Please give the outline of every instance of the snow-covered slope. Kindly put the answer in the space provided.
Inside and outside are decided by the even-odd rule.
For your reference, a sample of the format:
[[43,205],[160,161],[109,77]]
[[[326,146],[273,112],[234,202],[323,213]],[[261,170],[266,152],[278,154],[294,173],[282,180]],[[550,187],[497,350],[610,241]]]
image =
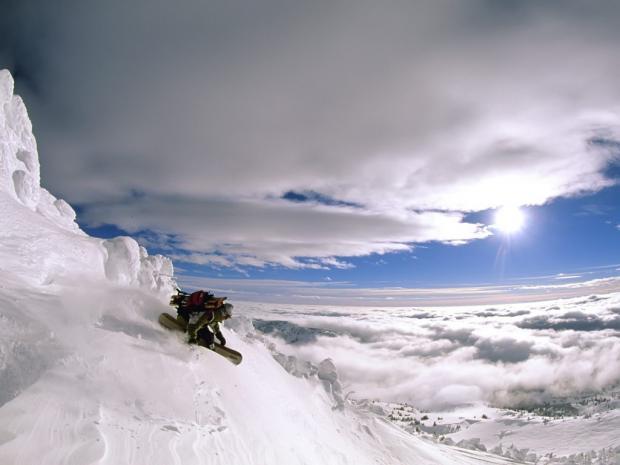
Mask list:
[[227,332],[229,345],[244,353],[244,363],[236,367],[211,352],[185,344],[181,335],[167,332],[157,325],[157,314],[168,309],[166,304],[172,289],[172,264],[166,257],[151,256],[131,238],[104,240],[89,237],[76,226],[73,208],[41,188],[37,147],[22,99],[13,95],[13,81],[8,71],[0,71],[0,465],[174,464],[436,464],[506,463],[505,459],[442,445],[407,434],[369,409],[348,403],[341,394],[335,369],[328,361],[294,376],[281,365],[248,320],[238,316]]

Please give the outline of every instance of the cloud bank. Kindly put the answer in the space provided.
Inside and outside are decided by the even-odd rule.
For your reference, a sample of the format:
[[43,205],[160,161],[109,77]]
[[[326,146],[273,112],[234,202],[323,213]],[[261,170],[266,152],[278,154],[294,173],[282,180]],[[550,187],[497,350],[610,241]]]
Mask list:
[[[620,70],[617,21],[620,9],[616,1],[564,1],[561,8],[532,1],[506,2],[441,0],[377,4],[371,1],[302,4],[267,0],[252,3],[187,1],[181,7],[163,2],[85,1],[78,7],[67,1],[44,6],[28,1],[14,2],[3,15],[0,63],[12,70],[32,113],[42,152],[42,167],[52,191],[81,206],[91,224],[112,223],[132,231],[146,228],[169,238],[190,257],[224,266],[277,264],[290,267],[327,266],[333,258],[409,249],[412,244],[425,241],[466,242],[489,235],[481,225],[465,223],[462,214],[507,205],[540,205],[555,198],[597,191],[613,182],[605,175],[619,141],[620,105],[615,78]],[[306,202],[287,201],[287,192],[306,197]]]
[[617,387],[620,382],[620,333],[618,328],[620,293],[592,299],[577,299],[529,304],[515,304],[492,307],[455,307],[442,309],[335,307],[244,305],[240,313],[255,319],[257,328],[273,341],[282,352],[316,363],[327,356],[334,361],[346,391],[353,391],[356,397],[409,402],[421,408],[445,408],[482,401],[496,405],[513,407],[541,403],[556,397],[570,396]]

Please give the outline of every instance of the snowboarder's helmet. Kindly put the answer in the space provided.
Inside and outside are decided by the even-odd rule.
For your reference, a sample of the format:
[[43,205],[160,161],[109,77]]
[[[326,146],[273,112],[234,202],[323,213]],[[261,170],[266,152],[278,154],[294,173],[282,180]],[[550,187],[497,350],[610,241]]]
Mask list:
[[223,316],[230,317],[232,317],[233,304],[225,303],[220,308],[220,310]]

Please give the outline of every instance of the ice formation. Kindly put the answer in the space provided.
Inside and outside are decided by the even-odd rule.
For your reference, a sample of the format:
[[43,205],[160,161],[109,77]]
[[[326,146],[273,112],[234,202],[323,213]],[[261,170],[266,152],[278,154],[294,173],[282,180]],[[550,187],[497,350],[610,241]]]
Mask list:
[[14,87],[13,78],[7,70],[0,70],[0,190],[5,192],[27,208],[38,213],[52,221],[61,228],[79,233],[79,229],[75,221],[75,211],[63,200],[57,199],[46,190],[40,186],[40,166],[36,141],[33,135],[32,126],[27,114],[26,108],[21,98],[13,93]]

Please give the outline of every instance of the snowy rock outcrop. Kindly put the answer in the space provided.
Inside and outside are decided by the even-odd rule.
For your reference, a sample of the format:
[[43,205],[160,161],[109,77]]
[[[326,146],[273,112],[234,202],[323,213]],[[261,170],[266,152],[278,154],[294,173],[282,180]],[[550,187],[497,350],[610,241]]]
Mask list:
[[325,359],[319,364],[317,376],[322,381],[326,390],[331,396],[334,402],[334,409],[340,410],[344,409],[345,401],[341,384],[339,380],[337,370],[335,365],[331,359]]
[[[298,378],[314,379],[318,380],[330,398],[332,405],[332,409],[341,411],[345,409],[346,400],[336,367],[332,359],[326,358],[316,365],[307,360],[303,360],[291,355],[287,355],[278,351],[275,344],[267,341],[265,334],[272,333],[271,329],[276,329],[275,334],[290,343],[294,344],[300,341],[313,341],[317,336],[312,328],[305,328],[283,321],[270,321],[258,319],[251,320],[242,317],[237,319],[227,326],[235,329],[239,335],[244,335],[247,340],[258,340],[266,345],[274,358],[286,372]],[[331,335],[328,331],[324,333]],[[304,335],[300,339],[299,335]]]
[[24,206],[50,219],[60,227],[77,233],[81,233],[75,221],[75,211],[63,200],[57,199],[46,190],[40,186],[40,166],[36,143],[25,105],[20,97],[13,94],[14,88],[13,78],[7,70],[0,70],[0,191],[4,191]]
[[125,285],[136,285],[148,289],[161,289],[166,290],[170,288],[173,272],[172,261],[160,255],[149,256],[145,248],[140,246],[136,241],[128,237],[119,237],[104,241],[103,246],[106,252],[105,265],[105,274],[108,279],[114,282]]
[[152,256],[133,239],[126,237],[104,240],[90,238],[77,226],[75,210],[65,201],[55,197],[40,185],[40,166],[36,143],[25,105],[19,96],[14,95],[14,81],[8,70],[0,70],[0,219],[0,248],[13,249],[12,257],[0,265],[0,269],[10,270],[12,275],[33,278],[40,284],[48,285],[67,278],[79,270],[80,278],[95,280],[103,278],[120,285],[137,287],[159,294],[164,301],[173,291],[173,269],[171,260],[160,255]]

